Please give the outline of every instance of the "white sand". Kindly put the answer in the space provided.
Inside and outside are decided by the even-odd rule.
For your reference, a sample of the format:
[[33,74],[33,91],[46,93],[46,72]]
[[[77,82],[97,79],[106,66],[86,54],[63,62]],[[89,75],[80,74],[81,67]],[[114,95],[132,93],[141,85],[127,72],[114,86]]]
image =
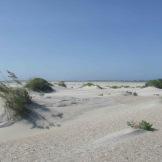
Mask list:
[[[96,83],[106,88],[102,90],[95,88],[79,88],[81,83],[68,83],[68,88],[66,89],[57,87],[56,92],[43,95],[35,93],[32,94],[34,101],[40,105],[32,105],[35,112],[40,114],[42,118],[35,118],[33,126],[33,122],[21,121],[7,127],[0,128],[0,161],[10,162],[11,161],[37,161],[42,162],[46,161],[57,162],[100,162],[104,161],[117,162],[149,162],[160,162],[162,158],[162,90],[154,88],[127,88],[113,89],[106,87],[111,83]],[[149,132],[131,129],[127,126],[126,122],[132,120],[138,121],[145,120],[153,123],[154,127],[159,130],[153,132]],[[138,96],[127,95],[126,91],[137,92]],[[130,83],[125,84],[130,86],[135,87],[144,84]],[[41,129],[37,127],[48,127],[51,129]],[[0,117],[0,122],[4,120]],[[59,115],[63,112],[63,116]],[[122,85],[125,83],[119,83]],[[98,96],[102,94],[104,96]]]

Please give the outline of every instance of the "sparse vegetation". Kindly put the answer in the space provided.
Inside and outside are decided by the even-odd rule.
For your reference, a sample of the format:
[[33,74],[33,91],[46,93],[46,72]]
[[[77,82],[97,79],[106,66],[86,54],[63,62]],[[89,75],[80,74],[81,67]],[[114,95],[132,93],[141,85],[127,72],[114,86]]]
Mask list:
[[60,81],[59,83],[58,81],[58,86],[60,86],[66,88],[67,88],[67,86],[64,81]]
[[42,78],[35,78],[31,80],[25,85],[27,86],[24,86],[30,90],[38,92],[46,92],[44,93],[52,92],[53,91],[52,84],[50,83],[46,80]]
[[141,129],[149,131],[153,131],[156,130],[152,127],[153,125],[146,121],[142,120],[141,122],[137,123],[133,122],[135,121],[127,122],[127,125],[133,128],[137,129]]
[[87,87],[95,86],[95,84],[91,83],[86,83],[81,86],[84,87],[89,86]]
[[103,89],[101,86],[93,84],[94,83],[86,83],[81,86],[83,87],[88,87],[95,86],[100,89]]
[[[8,81],[4,81],[3,84],[1,81],[0,86],[0,97],[3,99],[5,111],[6,114],[8,119],[16,119],[20,117],[22,117],[27,113],[29,112],[29,108],[28,110],[27,107],[32,102],[29,94],[25,88],[19,87],[20,88],[10,87],[10,84],[9,86]],[[13,81],[17,83],[17,84],[21,84],[20,80],[19,82],[15,74],[8,71],[9,76],[12,80]]]
[[157,79],[159,80],[152,80],[148,81],[145,85],[147,87],[155,87],[161,89],[162,89],[162,79]]
[[139,95],[135,92],[133,92],[133,96],[137,96]]
[[115,86],[117,85],[113,86],[110,86],[110,88],[114,89],[118,89],[122,87],[120,86]]
[[124,88],[129,88],[131,87],[127,85],[125,86],[121,86]]

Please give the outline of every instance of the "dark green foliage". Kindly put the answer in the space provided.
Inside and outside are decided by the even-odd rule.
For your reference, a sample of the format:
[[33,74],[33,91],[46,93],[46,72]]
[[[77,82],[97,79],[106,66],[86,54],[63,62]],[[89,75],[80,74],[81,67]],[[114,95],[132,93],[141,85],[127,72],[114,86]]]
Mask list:
[[162,89],[162,79],[157,79],[159,80],[152,80],[148,81],[145,85],[147,87],[152,86],[150,87],[155,87],[161,89]]
[[101,86],[93,84],[94,83],[86,83],[82,85],[82,87],[86,87],[89,86],[87,87],[95,86],[100,89],[103,89]]
[[121,86],[112,86],[109,88],[116,89],[121,88]]
[[143,120],[138,124],[132,121],[131,122],[127,122],[127,125],[133,128],[137,129],[141,129],[149,131],[153,131],[156,130],[152,127],[153,125],[146,121]]
[[134,91],[133,96],[137,96],[139,95],[135,92]]
[[59,83],[58,81],[58,86],[60,86],[66,88],[67,88],[67,87],[64,81],[60,81]]
[[35,78],[31,80],[26,84],[26,86],[25,87],[33,91],[40,92],[48,92],[46,93],[51,92],[53,91],[52,84],[51,84],[47,81],[45,79],[39,78]]
[[147,122],[143,120],[139,123],[139,128],[145,130],[149,131],[153,131],[154,129],[152,127],[153,125],[148,122]]

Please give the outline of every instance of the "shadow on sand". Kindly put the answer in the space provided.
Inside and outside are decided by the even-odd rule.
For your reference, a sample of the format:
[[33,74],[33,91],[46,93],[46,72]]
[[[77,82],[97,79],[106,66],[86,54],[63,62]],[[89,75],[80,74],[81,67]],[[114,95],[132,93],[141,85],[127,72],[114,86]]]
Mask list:
[[[57,126],[56,124],[55,126],[54,119],[55,121],[62,118],[63,118],[63,113],[57,112],[54,113],[49,110],[45,105],[41,105],[37,103],[33,102],[33,103],[29,105],[26,109],[26,112],[21,119],[14,121],[15,120],[10,120],[0,121],[0,128],[2,128],[7,127],[12,125],[17,121],[25,120],[27,123],[32,125],[32,129],[34,128],[49,129],[50,127]],[[5,114],[2,115],[5,116]],[[46,116],[47,116],[49,117],[47,118]],[[46,115],[44,114],[48,114]]]
[[63,113],[58,112],[52,113],[51,113],[50,109],[48,109],[45,105],[41,105],[37,103],[33,103],[29,106],[28,110],[28,114],[27,112],[25,116],[24,115],[24,119],[29,123],[32,124],[32,128],[50,129],[48,128],[55,126],[55,122],[54,124],[53,119],[51,122],[49,118],[48,120],[43,113],[47,113],[53,118],[61,118],[59,119],[63,118]]

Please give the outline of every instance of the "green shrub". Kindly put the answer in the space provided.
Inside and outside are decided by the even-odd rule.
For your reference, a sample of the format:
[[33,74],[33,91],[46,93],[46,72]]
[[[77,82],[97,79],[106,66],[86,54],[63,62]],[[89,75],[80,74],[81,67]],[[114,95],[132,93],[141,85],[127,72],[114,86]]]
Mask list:
[[134,91],[133,96],[138,96],[137,92],[135,92]]
[[66,88],[67,88],[67,87],[64,81],[60,81],[59,83],[58,81],[58,86],[60,86]]
[[149,131],[153,131],[156,130],[152,127],[153,125],[146,121],[143,120],[138,124],[132,121],[131,122],[127,122],[127,125],[133,128],[137,129],[141,129]]
[[86,83],[81,86],[84,87],[89,86],[87,87],[95,86],[95,84],[91,83]]
[[155,130],[151,127],[154,126],[148,122],[147,122],[143,120],[139,123],[139,128],[145,130],[152,131]]
[[33,91],[40,92],[48,92],[46,93],[51,92],[53,91],[52,84],[50,84],[47,80],[40,78],[33,78],[35,79],[30,80],[26,85],[25,87]]
[[112,86],[109,88],[116,89],[121,88],[121,86]]
[[152,80],[148,81],[145,85],[147,87],[155,87],[161,89],[162,89],[162,79],[157,79],[159,80]]
[[103,89],[101,86],[93,84],[94,83],[86,83],[82,85],[82,87],[86,87],[89,86],[87,87],[95,86],[100,89]]

